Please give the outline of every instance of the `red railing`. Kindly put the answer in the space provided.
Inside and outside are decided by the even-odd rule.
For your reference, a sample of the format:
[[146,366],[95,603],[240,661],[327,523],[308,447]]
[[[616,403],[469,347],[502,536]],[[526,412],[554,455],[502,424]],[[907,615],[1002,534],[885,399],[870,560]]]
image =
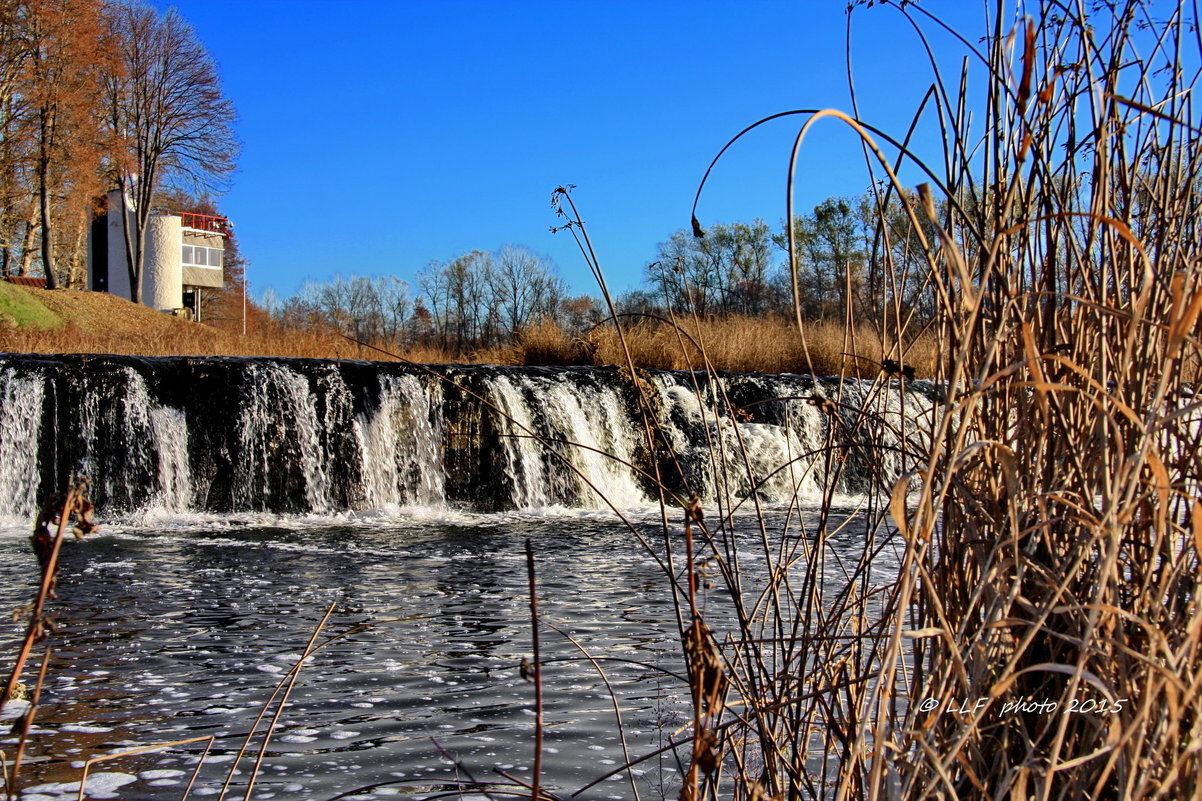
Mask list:
[[223,235],[227,234],[230,226],[227,218],[190,212],[180,212],[182,227]]

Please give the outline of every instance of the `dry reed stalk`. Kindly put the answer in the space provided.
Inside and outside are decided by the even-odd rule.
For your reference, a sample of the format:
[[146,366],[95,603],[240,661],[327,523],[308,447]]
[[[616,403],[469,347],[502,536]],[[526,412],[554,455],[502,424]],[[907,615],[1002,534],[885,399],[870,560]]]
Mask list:
[[[1202,791],[1197,732],[1202,716],[1199,608],[1199,403],[1189,382],[1197,377],[1202,279],[1197,221],[1202,205],[1202,150],[1186,70],[1202,50],[1180,5],[1158,21],[1148,3],[1118,2],[1112,18],[1086,17],[1082,7],[1043,2],[1030,9],[1033,17],[1005,23],[1001,5],[978,60],[986,67],[985,129],[974,134],[961,107],[944,106],[948,173],[919,200],[937,235],[930,252],[940,295],[941,378],[948,390],[915,498],[895,490],[894,516],[907,542],[905,571],[897,588],[893,635],[868,712],[876,718],[854,764],[842,765],[842,788],[907,797],[1141,798],[1194,797]],[[936,75],[942,96],[955,96]]]
[[[664,748],[689,747],[681,799],[716,797],[728,778],[734,798],[780,797],[789,787],[820,796],[829,780],[807,775],[811,737],[838,722],[837,716],[862,704],[869,681],[862,671],[884,629],[867,625],[869,607],[882,605],[878,591],[868,588],[870,564],[881,548],[871,536],[858,564],[849,566],[850,587],[831,598],[824,576],[827,540],[840,532],[828,513],[843,462],[836,454],[845,450],[868,420],[887,431],[891,424],[873,405],[885,398],[882,381],[863,407],[822,399],[831,418],[826,444],[818,451],[825,459],[827,506],[821,512],[813,536],[789,534],[789,522],[781,532],[771,532],[755,495],[747,501],[757,521],[758,535],[744,542],[734,518],[745,502],[733,493],[740,480],[754,481],[746,444],[736,426],[734,448],[722,438],[709,439],[709,459],[718,484],[718,507],[708,527],[697,498],[670,501],[686,511],[684,534],[685,579],[675,576],[673,554],[678,538],[668,521],[669,502],[662,505],[663,551],[651,550],[671,582],[693,704],[693,736]],[[660,321],[694,373],[694,391],[704,395],[700,380],[704,374],[722,398],[716,408],[733,408],[711,361],[703,322],[688,308],[683,316]],[[716,638],[704,621],[698,599],[697,569],[704,562],[719,572],[729,603],[719,616],[729,615],[734,629]],[[630,364],[640,357],[641,323],[627,328],[627,315],[611,317],[631,379],[646,401],[646,392]],[[655,443],[661,421],[653,403],[640,405],[648,442]],[[766,583],[743,569],[746,560],[762,560]],[[883,519],[883,508],[870,493],[866,514],[878,522]],[[650,757],[645,754],[601,778],[607,778]],[[673,497],[656,472],[662,498]],[[719,431],[724,421],[719,416],[710,422],[710,431]],[[855,343],[841,337],[839,346],[856,352]],[[855,361],[839,359],[844,375]],[[577,796],[595,785],[600,778],[575,791]],[[886,378],[879,364],[871,373]],[[813,399],[779,399],[782,404]],[[573,230],[584,230],[575,216]]]
[[[950,85],[935,63],[935,84],[916,116],[936,114],[946,142],[943,174],[915,159],[908,146],[839,111],[812,112],[799,134],[789,171],[792,182],[805,136],[815,120],[838,120],[863,141],[871,171],[886,176],[882,198],[897,197],[914,232],[937,308],[935,325],[919,334],[898,305],[867,339],[850,327],[838,333],[838,375],[863,375],[860,360],[914,364],[907,343],[932,340],[930,370],[945,396],[926,417],[922,439],[909,439],[885,403],[884,381],[854,405],[839,396],[822,401],[832,421],[822,450],[825,498],[801,537],[783,531],[740,539],[726,521],[742,502],[722,489],[714,530],[702,532],[697,556],[686,524],[686,571],[701,557],[718,565],[734,625],[717,647],[732,697],[720,722],[694,720],[694,733],[722,731],[715,773],[703,782],[692,768],[681,797],[717,796],[721,772],[728,771],[732,798],[1169,798],[1202,794],[1199,734],[1202,721],[1202,477],[1202,404],[1197,393],[1202,309],[1202,146],[1188,69],[1202,56],[1193,9],[1179,4],[1160,19],[1140,0],[1115,3],[1112,18],[1050,0],[1029,7],[1033,17],[1008,19],[1004,3],[990,4],[990,27],[979,50],[962,36],[982,79],[962,71]],[[915,469],[894,486],[891,498],[871,492],[861,502],[864,548],[836,553],[828,545],[841,524],[832,494],[850,438],[871,453],[892,436],[901,441]],[[686,308],[663,329],[611,319],[621,337],[613,362],[679,355],[692,370],[713,371],[718,339]],[[902,549],[898,580],[879,587],[870,568],[892,542]],[[712,439],[709,459],[719,477],[747,469],[736,449]],[[902,5],[922,41],[941,25],[921,7]],[[696,619],[695,595],[673,578],[680,618]],[[798,319],[804,361],[815,373],[817,343]],[[926,174],[916,193],[897,178],[903,161]],[[757,584],[740,566],[758,552],[769,578]],[[896,284],[902,269],[884,248],[883,275]],[[971,129],[970,96],[979,82],[985,90]],[[673,542],[665,526],[663,563],[671,566]],[[891,163],[876,143],[887,142],[902,154]]]
[[541,796],[540,789],[542,773],[543,739],[544,733],[542,667],[539,636],[539,617],[535,566],[531,539],[525,538],[525,549],[529,594],[532,648],[532,662],[527,669],[524,664],[524,673],[528,670],[534,685],[535,705],[535,732],[531,790],[530,801],[540,801]]
[[92,766],[99,763],[136,755],[159,752],[176,747],[198,743],[205,742],[206,746],[198,760],[182,797],[182,801],[186,801],[197,778],[207,756],[216,738],[215,735],[207,735],[148,746],[140,747],[115,753],[111,753],[89,758],[85,762],[81,771],[79,795],[77,801],[84,801],[87,779]]
[[[41,570],[39,590],[29,608],[29,622],[22,645],[5,685],[0,705],[11,699],[33,646],[47,636],[51,627],[44,614],[45,600],[55,597],[54,590],[57,579],[58,558],[67,526],[73,518],[76,522],[72,530],[78,539],[98,528],[92,521],[92,507],[85,494],[88,486],[88,479],[82,478],[77,481],[73,478],[67,491],[48,500],[39,510],[31,539]],[[50,535],[49,526],[53,522],[57,527],[55,534]]]
[[28,740],[37,712],[45,677],[51,656],[52,649],[47,647],[44,652],[33,694],[30,699],[29,708],[13,726],[14,731],[19,728],[18,740],[11,773],[8,778],[7,796],[10,801],[16,797],[17,791],[16,787],[19,774]]
[[[673,589],[694,709],[693,737],[667,745],[692,753],[683,797],[774,798],[1198,798],[1202,723],[1202,541],[1202,406],[1193,386],[1202,360],[1201,143],[1185,68],[1202,54],[1182,5],[1159,22],[1139,0],[1116,3],[1112,19],[1086,18],[1083,7],[1044,0],[1031,5],[1032,19],[1009,20],[998,1],[981,50],[961,39],[984,74],[981,106],[970,115],[967,69],[951,84],[937,66],[929,100],[944,136],[943,173],[921,163],[925,183],[909,193],[896,165],[916,162],[905,146],[846,114],[814,111],[799,132],[789,170],[792,182],[806,134],[815,120],[839,121],[864,142],[869,164],[902,204],[925,258],[938,315],[931,332],[916,332],[898,305],[868,336],[850,325],[822,337],[797,320],[805,372],[819,372],[821,339],[829,335],[840,377],[863,375],[863,361],[916,363],[909,348],[924,337],[934,338],[932,373],[944,395],[926,420],[923,440],[909,439],[888,401],[888,370],[867,369],[873,384],[852,402],[850,381],[820,406],[830,421],[819,448],[823,504],[802,523],[792,517],[772,532],[763,511],[735,496],[736,477],[750,478],[745,443],[711,439],[709,457],[720,490],[708,524],[690,511],[684,527],[685,582],[674,571],[681,531],[668,521],[668,509],[695,507],[670,494],[660,473],[662,546],[651,547]],[[609,302],[613,357],[636,386],[648,448],[660,444],[657,412],[637,378],[642,353],[671,356],[715,380],[718,336],[690,309],[674,310],[664,328],[626,324]],[[834,494],[849,451],[878,457],[892,438],[916,467],[886,494],[868,491],[851,517],[839,512]],[[725,629],[704,637],[695,573],[702,561],[713,565],[726,592],[704,612],[706,620],[730,619]],[[558,208],[608,297],[589,239],[567,191],[559,190]],[[899,575],[882,587],[872,566],[895,543],[901,550]],[[830,547],[852,516],[864,529],[862,547],[849,551]],[[919,6],[895,7],[923,37],[939,25]],[[735,526],[733,516],[750,506],[759,523],[750,535]],[[894,280],[901,269],[886,252],[881,269]],[[880,142],[894,145],[906,158],[889,162]]]

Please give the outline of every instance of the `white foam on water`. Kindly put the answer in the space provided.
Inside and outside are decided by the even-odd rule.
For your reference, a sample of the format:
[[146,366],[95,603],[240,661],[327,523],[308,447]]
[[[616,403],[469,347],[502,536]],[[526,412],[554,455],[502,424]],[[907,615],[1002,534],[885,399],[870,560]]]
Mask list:
[[112,727],[101,726],[82,723],[75,723],[71,724],[66,724],[60,727],[60,731],[82,733],[103,733],[113,731]]
[[[120,788],[137,781],[138,777],[133,774],[118,772],[99,772],[89,774],[85,788],[85,795],[94,799],[115,799],[120,797]],[[77,797],[80,790],[80,781],[73,782],[49,783],[28,787],[23,790],[23,798],[28,799],[30,795],[52,798],[58,801],[64,796]]]
[[4,721],[13,720],[23,715],[29,708],[30,702],[26,700],[9,700],[0,707],[0,721]]

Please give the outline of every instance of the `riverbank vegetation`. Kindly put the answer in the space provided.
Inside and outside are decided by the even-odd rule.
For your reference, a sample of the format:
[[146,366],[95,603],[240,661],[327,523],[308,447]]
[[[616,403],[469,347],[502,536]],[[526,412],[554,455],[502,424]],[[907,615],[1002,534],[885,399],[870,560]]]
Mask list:
[[[1072,4],[1043,0],[1012,16],[1004,3],[990,4],[987,29],[963,33],[964,63],[932,63],[932,89],[914,124],[936,126],[943,151],[928,161],[854,117],[836,111],[797,112],[800,158],[812,125],[840,125],[862,142],[877,197],[880,235],[888,240],[893,198],[910,221],[933,293],[934,380],[944,390],[918,440],[902,438],[910,468],[885,494],[867,496],[857,514],[870,528],[861,550],[834,552],[827,540],[840,518],[830,490],[813,523],[788,547],[764,539],[758,553],[774,578],[751,594],[738,568],[756,546],[745,539],[736,551],[727,516],[741,501],[727,498],[717,513],[684,510],[686,579],[680,579],[683,639],[695,704],[690,766],[680,798],[987,798],[1094,799],[1193,798],[1202,790],[1202,486],[1198,473],[1202,411],[1195,384],[1202,355],[1202,130],[1193,94],[1202,57],[1195,7],[1137,1]],[[696,563],[716,564],[739,626],[710,633],[694,600]],[[917,32],[921,46],[948,32],[922,6],[902,3],[889,8]],[[883,315],[884,341],[905,344],[916,319],[904,312]],[[895,582],[874,582],[871,567],[885,549],[896,551],[901,568]],[[888,424],[888,406],[870,401],[859,408],[856,431]],[[718,443],[713,463],[737,472],[739,460]],[[795,277],[801,269],[804,243],[794,236],[788,246]],[[905,267],[885,258],[882,276],[898,282]],[[796,320],[804,327],[806,298],[795,295]],[[840,468],[833,442],[825,486]]]
[[[661,561],[676,595],[682,658],[688,667],[692,719],[674,743],[683,768],[677,798],[693,799],[924,798],[1152,799],[1197,797],[1202,789],[1202,410],[1195,383],[1202,360],[1202,126],[1191,96],[1202,53],[1194,8],[1129,1],[1074,4],[1036,0],[1017,18],[1001,2],[991,5],[987,28],[958,38],[965,62],[932,65],[932,91],[916,119],[939,130],[943,151],[927,161],[851,116],[833,111],[797,113],[799,152],[813,124],[841,125],[866,146],[878,280],[858,282],[847,260],[836,261],[821,302],[806,294],[807,234],[795,224],[785,233],[791,322],[810,367],[819,340],[829,341],[835,375],[893,378],[921,352],[941,392],[917,432],[889,405],[891,380],[856,385],[857,398],[805,397],[831,419],[824,441],[817,443],[824,498],[781,531],[737,529],[733,516],[757,513],[756,498],[736,498],[743,440],[716,436],[707,451],[720,490],[712,505],[662,492],[662,541],[644,543]],[[652,353],[669,351],[698,369],[715,369],[722,349],[773,352],[764,337],[788,325],[752,292],[740,294],[694,270],[689,259],[722,230],[696,219],[685,237],[672,237],[657,267],[664,299],[638,309],[637,298],[603,297],[600,325],[496,327],[514,341],[487,342],[488,315],[466,316],[472,275],[488,254],[428,274],[452,305],[423,305],[431,334],[454,356],[525,347],[548,363],[572,353],[625,366],[644,413],[647,451],[670,449],[635,369]],[[849,448],[860,449],[876,465],[901,457],[905,474],[865,491],[853,513],[867,533],[855,549],[830,546],[849,513],[835,489]],[[555,193],[562,222],[601,279],[602,272],[568,190]],[[885,3],[920,39],[948,33],[920,5]],[[509,784],[501,793],[555,799],[560,788],[542,788],[536,767],[530,785]],[[270,336],[285,337],[300,307],[283,316],[272,308]],[[897,554],[897,577],[883,581],[873,568],[887,554]],[[480,782],[465,780],[445,794],[480,791]],[[820,337],[815,318],[835,321]]]
[[129,202],[130,227],[126,241],[133,287],[140,287],[147,218],[160,209],[195,211],[171,205],[180,190],[195,194],[221,190],[233,168],[240,147],[233,132],[234,108],[224,95],[216,65],[192,27],[174,7],[163,12],[135,0],[108,3],[100,0],[0,0],[0,276],[41,277],[48,288],[86,286],[89,234],[99,197],[116,188]]
[[[80,291],[52,293],[24,286],[4,286],[8,304],[0,303],[0,349],[12,352],[101,352],[146,355],[227,355],[371,359],[523,365],[615,365],[625,361],[615,323],[601,297],[569,294],[551,262],[521,246],[507,245],[494,252],[474,251],[446,262],[433,262],[418,276],[419,295],[396,276],[339,276],[305,285],[300,293],[286,300],[250,298],[236,233],[230,231],[225,248],[226,287],[205,291],[203,325],[168,317],[108,295]],[[854,202],[830,198],[808,215],[795,215],[798,287],[806,323],[801,330],[792,320],[793,279],[787,265],[788,233],[773,234],[764,222],[712,225],[701,238],[682,230],[670,236],[646,270],[645,285],[610,299],[636,366],[672,369],[712,368],[745,371],[877,375],[885,359],[902,360],[921,376],[930,376],[936,356],[929,324],[934,306],[932,284],[922,280],[911,228],[891,209],[890,229],[902,244],[885,242],[872,224],[868,194]],[[882,321],[887,313],[907,315],[912,333],[901,352],[886,348]],[[162,195],[176,205],[218,215],[215,202],[177,192]],[[905,262],[901,282],[882,281],[885,263]],[[56,315],[29,317],[27,310],[38,306],[56,309]]]
[[[263,356],[383,360],[402,359],[418,363],[464,363],[537,366],[620,365],[626,362],[616,328],[602,324],[570,329],[549,318],[521,329],[512,340],[462,353],[433,344],[417,343],[397,348],[389,339],[344,337],[337,328],[320,324],[286,325],[253,305],[248,310],[247,334],[241,334],[241,310],[235,297],[228,305],[230,315],[204,325],[165,315],[105,293],[44,290],[0,283],[0,317],[11,321],[0,329],[0,351],[14,353],[117,353],[152,356],[195,355]],[[882,348],[879,333],[867,327],[849,331],[835,321],[808,323],[804,343],[793,322],[779,316],[755,317],[732,316],[682,322],[678,329],[654,317],[626,326],[624,335],[637,367],[672,369],[716,369],[742,371],[861,375],[870,378],[880,373],[882,361],[891,357]],[[930,375],[934,364],[933,336],[919,337],[904,359],[921,376]]]

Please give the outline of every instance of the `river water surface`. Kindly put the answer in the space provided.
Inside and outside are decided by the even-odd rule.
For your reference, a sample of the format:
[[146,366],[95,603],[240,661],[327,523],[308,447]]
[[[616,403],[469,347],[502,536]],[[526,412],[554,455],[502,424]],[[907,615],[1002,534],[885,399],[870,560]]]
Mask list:
[[[458,795],[465,782],[528,782],[533,772],[534,690],[518,668],[532,653],[524,541],[532,541],[538,566],[545,707],[544,786],[583,798],[675,798],[682,768],[671,749],[650,758],[691,724],[671,578],[656,558],[672,542],[677,582],[683,562],[679,520],[664,533],[653,510],[655,484],[682,499],[695,492],[750,585],[767,576],[763,545],[801,573],[814,518],[773,512],[762,536],[755,519],[717,527],[717,504],[805,505],[832,494],[851,503],[893,483],[921,460],[939,392],[928,382],[648,371],[630,377],[617,369],[407,365],[321,360],[6,355],[0,363],[0,521],[0,609],[16,609],[31,599],[37,579],[26,521],[74,475],[87,475],[102,533],[63,548],[52,661],[21,781],[25,801],[53,801],[74,794],[84,760],[187,739],[214,737],[208,757],[197,743],[101,762],[90,798],[180,799],[196,764],[201,766],[189,798],[243,797],[254,774],[253,798],[315,799]],[[237,754],[269,700],[333,605],[319,640],[344,634],[306,663],[257,769]],[[820,575],[841,588],[840,548],[853,563],[865,541],[863,522],[837,529],[833,520]],[[706,590],[701,609],[720,640],[732,634],[729,599],[720,586]],[[11,657],[24,629],[18,619],[4,628],[0,654]],[[888,584],[895,560],[874,557],[872,585]],[[609,508],[639,511],[628,529]],[[262,748],[262,725],[249,743],[252,756]]]
[[[530,780],[533,753],[534,691],[518,666],[532,651],[524,539],[533,542],[539,586],[546,719],[543,782],[566,795],[599,780],[581,798],[674,797],[681,768],[670,751],[604,779],[624,762],[651,753],[687,727],[690,714],[671,593],[661,568],[630,530],[602,513],[454,515],[412,520],[197,517],[164,525],[108,526],[99,534],[63,547],[58,599],[51,604],[59,629],[22,783],[25,801],[49,801],[74,792],[84,758],[210,734],[216,738],[189,797],[216,797],[234,769],[229,796],[242,798],[262,737],[252,739],[250,756],[235,764],[235,756],[275,687],[298,659],[327,608],[335,606],[320,639],[373,623],[319,651],[305,666],[266,750],[252,798],[431,797],[467,781]],[[140,799],[181,798],[204,743],[100,763],[93,797]],[[34,590],[35,564],[24,532],[11,527],[0,540],[0,585],[6,610],[27,602]],[[656,517],[635,525],[653,544],[664,541]],[[722,619],[721,590],[710,590],[711,622]],[[3,654],[12,655],[22,624],[10,623]],[[856,531],[847,528],[848,548],[855,548]]]

